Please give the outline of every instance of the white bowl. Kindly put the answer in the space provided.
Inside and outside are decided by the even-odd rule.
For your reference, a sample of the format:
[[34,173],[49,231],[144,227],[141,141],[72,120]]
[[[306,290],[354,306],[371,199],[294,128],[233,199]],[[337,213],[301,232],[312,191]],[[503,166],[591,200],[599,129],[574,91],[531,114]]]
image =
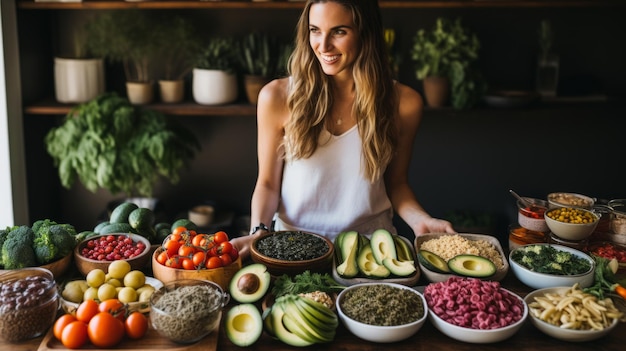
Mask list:
[[576,193],[562,192],[554,192],[547,195],[547,200],[550,208],[559,207],[573,207],[589,209],[593,208],[595,203],[595,199],[588,196]]
[[[498,239],[490,235],[463,233],[459,233],[460,236],[466,239],[475,241],[478,240],[482,240],[492,244],[499,253],[502,261],[502,267],[496,267],[496,273],[493,275],[482,279],[486,280],[501,281],[506,275],[509,269],[509,264],[506,256]],[[442,282],[455,275],[452,273],[439,273],[429,269],[417,260],[421,271],[423,272],[425,277],[431,282]],[[423,242],[440,237],[443,234],[425,234],[423,235],[416,236],[415,243],[416,252],[419,254],[419,250]]]
[[549,230],[560,238],[571,241],[578,241],[586,239],[593,233],[598,224],[600,216],[594,212],[590,210],[579,208],[570,208],[571,210],[582,211],[590,215],[594,218],[593,222],[587,223],[570,223],[559,221],[548,216],[554,211],[557,211],[557,208],[553,208],[545,212],[544,217]]
[[[576,282],[583,288],[591,286],[594,281],[595,261],[588,255],[581,251],[566,246],[543,243],[532,244],[524,245],[510,252],[509,257],[509,262],[511,269],[516,277],[524,284],[532,288],[537,289],[561,286],[573,286]],[[591,266],[590,270],[584,273],[575,275],[560,275],[535,272],[516,262],[512,257],[517,250],[523,250],[527,247],[537,245],[550,246],[558,250],[569,252],[576,256],[587,260]]]
[[[537,329],[550,336],[564,341],[575,342],[582,342],[591,341],[603,337],[612,331],[618,325],[619,321],[618,319],[614,319],[611,325],[601,330],[579,330],[564,328],[562,328],[541,320],[530,313],[530,318],[531,322]],[[559,294],[564,294],[567,290],[571,289],[571,286],[559,286],[561,287],[556,287],[540,289],[533,291],[526,295],[525,299],[526,305],[528,305],[533,302],[535,297],[556,293]]]
[[441,332],[447,336],[462,342],[479,344],[494,343],[502,341],[511,337],[519,331],[528,315],[528,307],[522,298],[518,295],[504,288],[500,288],[519,300],[523,307],[522,317],[517,321],[509,325],[503,327],[492,329],[477,329],[459,326],[446,321],[440,317],[429,307],[429,321]]
[[[382,343],[391,343],[407,339],[419,331],[425,323],[428,313],[428,309],[426,301],[421,293],[414,289],[401,284],[381,282],[379,283],[359,283],[351,286],[343,290],[338,296],[336,300],[336,308],[340,320],[349,331],[361,339],[373,342]],[[341,307],[342,301],[347,292],[367,285],[384,285],[406,290],[416,294],[422,302],[423,310],[422,316],[417,320],[407,324],[392,326],[381,326],[366,324],[352,319],[345,314]]]

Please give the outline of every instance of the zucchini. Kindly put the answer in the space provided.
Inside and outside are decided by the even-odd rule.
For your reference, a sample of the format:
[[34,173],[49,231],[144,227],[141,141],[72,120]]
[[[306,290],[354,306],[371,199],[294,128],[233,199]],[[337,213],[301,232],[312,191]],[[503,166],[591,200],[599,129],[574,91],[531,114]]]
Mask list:
[[129,216],[131,212],[138,208],[137,204],[130,202],[124,202],[116,207],[111,213],[110,217],[109,222],[114,223],[127,223]]

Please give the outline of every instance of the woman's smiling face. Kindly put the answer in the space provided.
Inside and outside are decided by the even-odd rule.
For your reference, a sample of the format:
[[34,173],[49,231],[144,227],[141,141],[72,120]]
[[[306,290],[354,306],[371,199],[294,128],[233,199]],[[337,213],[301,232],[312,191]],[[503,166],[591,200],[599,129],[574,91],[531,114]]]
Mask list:
[[347,74],[351,75],[352,66],[357,56],[358,50],[358,33],[353,20],[352,13],[347,9],[341,5],[335,2],[328,2],[324,3],[318,3],[311,6],[309,14],[309,38],[311,47],[319,61],[325,74],[332,76],[336,76],[342,74]]

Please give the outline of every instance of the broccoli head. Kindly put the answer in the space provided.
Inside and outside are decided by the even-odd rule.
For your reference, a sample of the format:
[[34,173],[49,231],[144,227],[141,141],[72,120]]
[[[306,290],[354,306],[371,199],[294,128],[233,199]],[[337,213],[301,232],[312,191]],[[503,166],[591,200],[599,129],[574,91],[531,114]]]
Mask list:
[[557,263],[565,263],[570,261],[571,259],[572,261],[572,255],[570,252],[562,251],[557,251],[555,254],[555,259]]
[[75,237],[70,233],[75,232],[73,227],[68,225],[60,224],[47,220],[36,221],[33,227],[37,229],[35,233],[35,238],[33,244],[33,249],[36,255],[37,262],[41,264],[46,264],[71,253],[76,244]]
[[10,230],[8,229],[0,229],[0,265],[2,265],[2,252],[1,247],[2,249],[3,244],[8,236],[8,234]]
[[17,269],[27,267],[35,266],[37,265],[35,253],[32,246],[34,234],[29,226],[21,226],[8,233],[7,237],[2,246],[2,263],[5,269]]

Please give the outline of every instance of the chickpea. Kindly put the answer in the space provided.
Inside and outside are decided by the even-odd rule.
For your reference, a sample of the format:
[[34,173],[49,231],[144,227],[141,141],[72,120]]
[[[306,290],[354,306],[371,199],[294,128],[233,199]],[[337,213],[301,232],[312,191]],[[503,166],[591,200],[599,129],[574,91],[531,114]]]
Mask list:
[[557,209],[550,210],[547,214],[547,216],[557,221],[566,223],[581,224],[593,223],[597,219],[591,212],[576,208],[555,208]]

